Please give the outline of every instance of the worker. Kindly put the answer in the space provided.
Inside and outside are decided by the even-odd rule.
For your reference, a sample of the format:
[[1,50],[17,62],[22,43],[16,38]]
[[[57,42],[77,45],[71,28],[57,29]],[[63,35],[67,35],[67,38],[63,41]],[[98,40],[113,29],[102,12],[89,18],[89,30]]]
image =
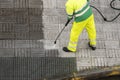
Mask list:
[[85,28],[88,34],[89,40],[88,44],[89,46],[92,50],[96,50],[96,31],[94,19],[94,14],[93,16],[92,10],[89,4],[89,0],[67,0],[66,5],[65,3],[66,8],[66,12],[68,16],[68,20],[71,20],[74,16],[74,21],[72,27],[70,35],[70,39],[67,47],[63,47],[63,51],[68,52],[76,52],[77,45],[79,36],[83,30]]

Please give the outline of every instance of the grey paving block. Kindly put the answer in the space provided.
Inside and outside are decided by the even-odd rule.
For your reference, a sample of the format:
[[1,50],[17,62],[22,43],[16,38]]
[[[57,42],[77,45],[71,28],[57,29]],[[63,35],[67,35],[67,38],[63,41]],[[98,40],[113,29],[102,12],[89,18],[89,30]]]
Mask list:
[[50,8],[44,8],[43,12],[43,16],[60,16],[58,17],[63,16],[65,16],[66,15],[65,10],[65,9],[60,8],[62,9],[58,8],[54,9]]
[[0,11],[0,16],[13,16],[14,14],[14,9],[12,8],[1,8]]
[[15,33],[11,33],[7,32],[8,33],[4,32],[0,32],[0,39],[3,40],[7,40],[5,39],[10,40],[15,39],[14,34]]
[[43,34],[42,30],[40,31],[32,32],[28,33],[30,34],[30,40],[39,40],[44,38],[44,34]]
[[45,57],[59,57],[59,53],[58,49],[54,49],[50,50],[45,50]]
[[11,16],[0,16],[0,23],[14,23],[15,22],[15,18]]
[[99,40],[107,40],[106,37],[105,32],[97,32],[97,36],[96,39]]
[[42,25],[42,17],[40,16],[31,16],[30,19],[30,23],[41,23]]
[[50,29],[52,30],[44,30],[44,39],[51,40],[55,40],[55,39],[59,33],[60,32]]
[[84,49],[89,48],[88,44],[89,40],[85,39],[81,39],[78,41],[78,47],[77,45],[78,48],[78,52],[80,49]]
[[102,25],[97,22],[95,25],[96,26],[96,30],[97,32],[101,32],[102,34],[104,27]]
[[29,40],[16,40],[14,41],[15,45],[14,43],[15,47],[16,48],[30,48],[31,47],[29,43]]
[[[47,30],[55,30],[53,31],[59,30],[59,24],[45,24],[47,23],[43,24],[44,26],[43,31],[44,29]],[[44,32],[45,32],[45,31],[44,30]]]
[[0,75],[1,79],[8,80],[12,79],[19,80],[37,80],[45,78],[47,78],[55,76],[62,75],[66,74],[71,73],[74,71],[76,71],[76,62],[75,58],[44,58],[46,57],[40,58],[36,57],[32,58],[31,57],[18,58],[16,57],[10,58],[6,57],[8,58],[0,58],[0,73],[3,73],[1,74]]
[[45,57],[45,51],[43,47],[43,49],[41,48],[31,48],[30,51],[30,56],[33,57]]
[[103,31],[108,32],[115,31],[115,32],[119,31],[119,24],[113,23],[109,24],[111,23],[107,24],[103,24],[103,26],[105,26],[103,30]]
[[37,40],[28,40],[28,43],[26,44],[29,44],[30,49],[31,48],[39,48],[43,49],[44,44],[44,40],[43,43],[41,39],[41,41]]
[[56,4],[55,4],[57,0],[47,0],[43,1],[43,7],[46,8],[56,8]]
[[61,1],[57,0],[56,1],[56,8],[62,9],[60,8],[65,9],[65,5],[66,1],[64,0],[59,0]]
[[0,23],[0,32],[2,32],[13,33],[14,31],[14,23]]
[[33,24],[29,24],[29,31],[32,32],[43,32],[43,28],[44,28],[42,24],[38,23],[39,24],[34,23]]
[[108,66],[108,62],[107,61],[108,59],[100,57],[96,58],[92,58],[92,63],[91,61],[92,65],[93,66],[97,68],[99,67],[103,67]]
[[28,13],[29,9],[27,8],[13,8],[15,18],[16,17],[23,16],[28,17]]
[[77,57],[77,65],[80,65],[84,67],[87,66],[85,67],[92,66],[91,62],[93,60],[90,58],[81,58]]
[[13,8],[13,0],[0,0],[0,8]]
[[29,6],[29,0],[13,0],[14,9],[15,8],[28,8]]
[[116,31],[112,32],[106,32],[105,35],[105,39],[108,40],[119,40],[119,36],[118,32],[114,32]]
[[14,48],[15,47],[15,43],[14,40],[0,40],[0,48]]
[[96,44],[97,48],[98,49],[106,49],[105,42],[104,40],[97,40],[97,46]]
[[86,30],[84,30],[81,34],[80,36],[79,34],[80,39],[84,40],[89,39],[88,36],[88,34]]
[[79,52],[76,53],[76,57],[83,58],[90,58],[92,53],[91,54],[91,50],[89,49],[81,49],[77,50]]
[[106,58],[106,50],[104,49],[98,49],[94,51],[91,51],[91,57],[99,57],[97,58],[101,57],[99,58],[103,57],[101,58]]
[[14,24],[14,33],[13,31],[14,34],[21,33],[21,34],[25,32],[28,32],[29,34],[29,29],[28,24],[25,23],[24,25],[23,23],[25,22],[19,22],[22,23],[22,24],[16,24],[18,23]]
[[24,24],[28,23],[28,19],[27,16],[17,16],[15,20],[16,22],[14,23],[19,24]]
[[108,66],[119,65],[120,65],[120,61],[119,58],[107,58],[107,60]]
[[[15,52],[14,49],[15,48],[0,48],[0,57],[13,57]],[[0,70],[0,72],[1,72],[1,71]]]
[[119,49],[108,49],[107,48],[106,53],[107,58],[119,58],[120,57],[119,54]]
[[59,17],[57,16],[45,16],[41,17],[43,18],[43,24],[46,24],[44,23],[49,24],[58,24],[59,20]]
[[106,48],[113,49],[118,49],[119,47],[119,41],[115,40],[117,41],[105,41],[105,44]]
[[42,8],[43,6],[43,1],[41,0],[29,0],[29,8]]
[[[43,15],[43,8],[41,7],[42,8],[36,7],[38,8],[29,8],[28,13],[29,11],[29,16],[38,16],[38,17]],[[34,2],[34,1],[33,0],[33,2]],[[39,6],[40,6],[40,5],[39,4]]]

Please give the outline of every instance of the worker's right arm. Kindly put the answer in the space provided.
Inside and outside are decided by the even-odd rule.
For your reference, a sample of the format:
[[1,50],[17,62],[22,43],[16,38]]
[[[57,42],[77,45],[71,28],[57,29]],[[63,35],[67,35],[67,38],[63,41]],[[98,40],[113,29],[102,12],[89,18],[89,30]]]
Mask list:
[[66,12],[68,16],[68,20],[71,20],[73,17],[74,9],[73,8],[73,4],[69,2],[67,2],[66,5]]

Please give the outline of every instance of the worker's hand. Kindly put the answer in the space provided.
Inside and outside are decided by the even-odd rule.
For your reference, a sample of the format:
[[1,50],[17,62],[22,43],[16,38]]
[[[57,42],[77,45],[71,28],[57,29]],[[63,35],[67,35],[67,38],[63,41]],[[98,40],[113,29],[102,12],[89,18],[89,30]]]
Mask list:
[[68,15],[68,20],[72,20],[73,18],[73,16],[72,15]]
[[70,19],[68,20],[67,21],[65,25],[66,27],[68,25],[71,20]]

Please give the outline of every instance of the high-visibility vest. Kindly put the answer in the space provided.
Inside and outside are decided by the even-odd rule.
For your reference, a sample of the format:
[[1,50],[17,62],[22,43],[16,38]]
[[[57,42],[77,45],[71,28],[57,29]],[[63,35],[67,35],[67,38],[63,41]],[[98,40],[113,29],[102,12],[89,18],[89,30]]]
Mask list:
[[66,11],[68,15],[68,19],[71,19],[74,15],[75,18],[76,23],[77,22],[84,21],[85,20],[93,14],[91,8],[89,4],[89,0],[68,0],[66,3]]

